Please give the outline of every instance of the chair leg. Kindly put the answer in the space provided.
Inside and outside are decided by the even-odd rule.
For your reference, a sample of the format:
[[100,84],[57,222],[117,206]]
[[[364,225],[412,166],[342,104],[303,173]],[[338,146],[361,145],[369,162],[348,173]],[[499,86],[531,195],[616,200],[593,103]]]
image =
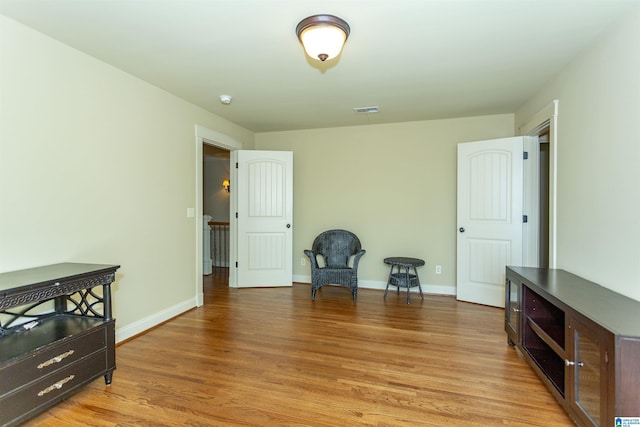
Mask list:
[[316,291],[317,290],[312,284],[311,295],[311,300],[314,301],[315,301]]
[[357,289],[353,289],[355,290],[352,290],[353,296],[353,301],[356,302],[357,302]]

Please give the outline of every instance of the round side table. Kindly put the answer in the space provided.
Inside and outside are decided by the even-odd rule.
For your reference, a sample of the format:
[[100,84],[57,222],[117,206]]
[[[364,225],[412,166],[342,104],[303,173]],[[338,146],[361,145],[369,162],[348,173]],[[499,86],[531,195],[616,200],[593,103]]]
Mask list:
[[[418,287],[420,293],[421,299],[424,299],[423,293],[421,288],[417,271],[417,267],[425,265],[425,261],[421,259],[406,257],[389,257],[384,259],[384,263],[390,266],[390,271],[384,295],[384,300],[386,298],[389,286],[396,286],[398,295],[401,288],[407,288],[407,304],[410,304],[410,287]],[[413,273],[411,273],[411,269],[413,269]]]

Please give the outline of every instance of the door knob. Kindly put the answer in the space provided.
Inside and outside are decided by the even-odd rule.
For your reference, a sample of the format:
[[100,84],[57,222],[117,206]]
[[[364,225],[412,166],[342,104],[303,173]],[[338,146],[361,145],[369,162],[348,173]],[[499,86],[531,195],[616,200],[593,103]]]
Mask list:
[[291,228],[291,224],[287,224],[286,226],[287,228]]
[[465,232],[465,228],[464,227],[460,227],[459,230],[462,234],[463,233]]

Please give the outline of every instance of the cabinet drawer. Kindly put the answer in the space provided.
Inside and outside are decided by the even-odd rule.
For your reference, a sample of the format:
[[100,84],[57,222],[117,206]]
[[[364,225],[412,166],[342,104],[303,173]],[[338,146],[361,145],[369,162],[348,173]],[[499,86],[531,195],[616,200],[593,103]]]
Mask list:
[[0,425],[4,425],[12,421],[16,424],[29,418],[46,406],[67,396],[81,386],[105,373],[106,361],[106,352],[102,351],[79,361],[40,380],[32,383],[14,392],[0,398]]
[[[0,368],[0,376],[2,380],[0,384],[0,397],[21,386],[57,371],[63,369],[82,358],[106,347],[106,337],[104,325],[93,329],[71,339],[59,341],[36,353],[28,354],[24,358],[16,359],[14,363],[10,363]],[[104,369],[104,362],[101,368]]]

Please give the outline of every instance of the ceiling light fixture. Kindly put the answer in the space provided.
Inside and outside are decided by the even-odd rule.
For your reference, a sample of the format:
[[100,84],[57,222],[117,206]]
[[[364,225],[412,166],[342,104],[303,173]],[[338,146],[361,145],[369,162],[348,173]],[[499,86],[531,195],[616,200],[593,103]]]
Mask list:
[[309,57],[322,61],[334,58],[340,54],[342,48],[350,33],[350,28],[346,21],[336,16],[324,14],[320,14],[307,17],[300,22],[296,28],[296,33],[304,48]]

